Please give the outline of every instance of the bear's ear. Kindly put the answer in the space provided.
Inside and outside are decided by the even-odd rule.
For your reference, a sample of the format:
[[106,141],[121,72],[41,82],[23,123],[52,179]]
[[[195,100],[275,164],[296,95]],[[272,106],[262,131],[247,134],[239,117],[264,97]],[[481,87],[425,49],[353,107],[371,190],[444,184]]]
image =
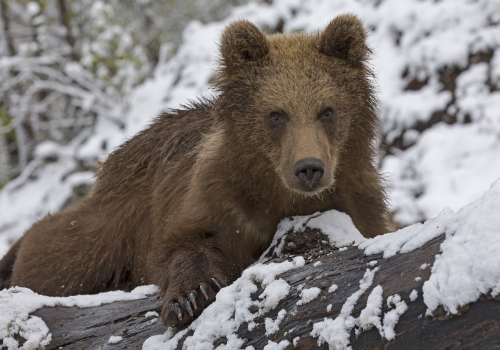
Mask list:
[[261,60],[269,54],[269,43],[263,32],[258,29],[255,25],[248,21],[244,20],[240,20],[233,23],[226,28],[222,36],[220,47],[221,54],[223,59],[223,64],[230,69],[246,63],[255,62]]
[[370,50],[366,44],[366,32],[361,21],[355,15],[341,15],[332,20],[320,36],[319,43],[319,50],[322,54],[348,61],[352,64],[356,64],[366,60],[370,54]]

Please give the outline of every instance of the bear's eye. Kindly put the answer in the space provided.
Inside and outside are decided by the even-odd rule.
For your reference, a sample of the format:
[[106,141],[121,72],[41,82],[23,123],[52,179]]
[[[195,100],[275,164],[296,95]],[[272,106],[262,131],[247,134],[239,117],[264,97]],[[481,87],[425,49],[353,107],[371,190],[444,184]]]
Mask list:
[[327,108],[321,112],[319,118],[323,121],[330,121],[334,119],[335,114],[332,108]]
[[271,112],[269,116],[271,123],[277,125],[283,123],[284,119],[281,113],[277,112]]

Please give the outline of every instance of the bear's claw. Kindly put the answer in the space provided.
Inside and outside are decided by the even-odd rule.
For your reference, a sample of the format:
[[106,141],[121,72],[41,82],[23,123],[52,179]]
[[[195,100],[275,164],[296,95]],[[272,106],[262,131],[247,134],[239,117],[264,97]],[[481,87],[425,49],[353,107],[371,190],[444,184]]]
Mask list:
[[192,290],[194,291],[190,291],[187,295],[188,295],[188,298],[192,305],[195,310],[197,309],[197,305],[196,300],[197,295],[196,291]]
[[211,279],[218,288],[219,290],[223,288],[223,285],[222,284],[217,278],[213,277]]
[[209,287],[206,284],[202,283],[199,287],[201,291],[205,298],[205,300],[209,300],[209,297],[207,291]]
[[164,324],[168,327],[180,327],[185,326],[192,322],[203,310],[205,308],[213,302],[218,291],[227,285],[219,279],[214,277],[212,277],[209,284],[205,283],[200,283],[198,289],[189,291],[185,296],[178,296],[174,302],[164,304],[162,312],[162,317]]

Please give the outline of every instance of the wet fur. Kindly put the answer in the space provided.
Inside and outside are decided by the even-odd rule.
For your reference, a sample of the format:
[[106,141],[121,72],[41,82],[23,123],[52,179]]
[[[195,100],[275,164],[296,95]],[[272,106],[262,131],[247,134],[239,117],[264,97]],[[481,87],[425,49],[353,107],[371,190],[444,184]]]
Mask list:
[[[366,34],[360,22],[353,16],[346,15],[336,18],[322,35],[295,34],[266,36],[247,21],[236,22],[227,28],[221,39],[222,58],[215,85],[220,97],[194,103],[182,109],[163,114],[149,127],[125,143],[111,154],[98,173],[95,186],[88,196],[64,212],[46,216],[31,227],[0,263],[0,286],[23,286],[45,295],[67,295],[93,293],[116,289],[129,289],[139,285],[153,283],[160,286],[165,304],[163,318],[165,322],[171,303],[214,276],[227,284],[238,277],[243,269],[256,260],[269,244],[281,219],[288,216],[309,214],[334,208],[349,214],[364,237],[373,237],[385,232],[385,199],[380,177],[374,165],[374,142],[378,132],[377,102],[370,82],[371,72],[366,66],[369,51],[365,43]],[[314,196],[293,191],[286,183],[286,169],[299,158],[311,154],[322,154],[330,163],[332,183]],[[265,115],[275,107],[284,110],[292,121],[278,136],[266,126]],[[336,119],[330,130],[315,122],[316,115],[323,103],[335,103]],[[205,305],[201,297],[197,315]]]

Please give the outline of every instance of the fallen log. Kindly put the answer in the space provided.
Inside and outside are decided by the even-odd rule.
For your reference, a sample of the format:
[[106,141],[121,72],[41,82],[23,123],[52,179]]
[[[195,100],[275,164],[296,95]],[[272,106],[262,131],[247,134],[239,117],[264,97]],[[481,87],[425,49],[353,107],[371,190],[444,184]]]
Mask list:
[[[255,349],[263,349],[269,344],[276,345],[275,349],[329,349],[326,343],[318,344],[318,336],[311,336],[313,325],[326,319],[335,320],[342,312],[347,300],[360,290],[360,282],[368,270],[375,271],[373,281],[354,304],[350,316],[358,318],[367,305],[367,301],[373,290],[379,285],[383,287],[382,297],[384,301],[393,296],[400,295],[392,303],[382,303],[381,316],[386,315],[401,305],[401,299],[407,307],[393,325],[394,335],[390,341],[390,322],[384,339],[376,327],[366,330],[353,326],[349,332],[349,342],[353,349],[460,349],[475,348],[488,349],[497,347],[500,343],[500,300],[487,295],[463,308],[456,314],[448,314],[441,306],[430,316],[426,314],[427,307],[423,300],[422,285],[430,278],[432,265],[444,239],[444,235],[434,238],[420,248],[405,254],[398,254],[386,259],[381,254],[365,255],[364,250],[353,247],[343,250],[331,247],[326,236],[318,230],[307,229],[298,233],[291,232],[286,236],[280,256],[270,256],[266,264],[277,263],[302,255],[306,261],[303,266],[290,270],[278,276],[290,285],[290,292],[276,307],[255,318],[252,328],[248,323],[242,323],[236,333],[244,342],[242,349],[251,346]],[[141,349],[146,338],[165,333],[167,330],[156,317],[145,317],[147,312],[159,312],[161,307],[161,297],[153,296],[146,299],[114,303],[86,309],[58,307],[38,309],[34,314],[42,318],[53,334],[48,349]],[[319,296],[304,305],[297,305],[303,290],[320,288]],[[278,318],[281,310],[287,311],[273,334],[266,334],[266,319],[273,321]],[[178,342],[177,349],[183,349],[184,340],[194,332],[190,330]],[[114,344],[108,343],[111,336],[120,336],[123,340]],[[263,291],[261,286],[252,296],[252,300],[258,300]],[[222,337],[213,342],[214,348],[228,341]]]

